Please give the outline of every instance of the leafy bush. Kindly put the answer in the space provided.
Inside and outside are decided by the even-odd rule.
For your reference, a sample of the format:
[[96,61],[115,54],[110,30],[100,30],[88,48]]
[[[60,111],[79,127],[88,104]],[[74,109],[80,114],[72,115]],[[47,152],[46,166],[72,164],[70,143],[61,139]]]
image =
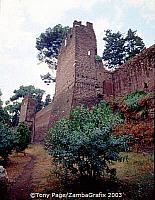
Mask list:
[[0,106],[0,122],[5,123],[9,123],[10,117],[6,110],[4,109]]
[[0,156],[5,160],[7,160],[9,153],[10,155],[12,151],[15,147],[18,142],[18,137],[16,132],[12,129],[8,127],[2,123],[0,121]]
[[23,123],[20,123],[17,129],[18,137],[19,139],[16,147],[16,151],[19,152],[24,151],[26,149],[30,142],[30,138],[31,134],[29,127],[26,123],[22,122]]
[[138,110],[140,108],[140,104],[139,106],[138,101],[142,99],[142,98],[146,96],[146,93],[143,91],[138,91],[131,93],[127,95],[124,99],[124,101],[127,105],[130,110],[131,111]]
[[122,122],[121,118],[116,114],[114,115],[106,102],[101,102],[100,105],[96,106],[90,111],[84,107],[78,107],[73,110],[71,114],[70,119],[63,119],[58,122],[55,127],[50,130],[45,141],[45,147],[53,157],[58,166],[64,167],[69,173],[80,176],[87,176],[91,178],[98,177],[106,173],[110,173],[112,178],[115,174],[115,170],[108,167],[109,160],[117,160],[119,157],[119,152],[124,149],[127,144],[128,138],[125,136],[113,136],[111,132],[113,125]]

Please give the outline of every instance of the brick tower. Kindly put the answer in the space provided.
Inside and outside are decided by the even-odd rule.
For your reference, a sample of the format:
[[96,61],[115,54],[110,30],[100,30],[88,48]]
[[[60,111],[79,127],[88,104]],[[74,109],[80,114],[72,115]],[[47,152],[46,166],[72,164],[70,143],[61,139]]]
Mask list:
[[36,101],[29,95],[27,95],[23,100],[21,105],[20,114],[19,123],[24,122],[26,122],[29,126],[32,132],[32,136],[33,135],[35,130],[33,129],[35,128],[34,123],[35,116],[36,106]]
[[72,30],[70,32],[62,45],[58,59],[58,65],[56,79],[56,85],[55,100],[65,93],[69,97],[65,100],[74,107],[74,106],[83,104],[88,105],[95,104],[94,99],[96,102],[96,94],[97,76],[96,59],[95,59],[97,52],[96,37],[94,32],[92,23],[87,22],[85,27],[81,22],[74,21]]
[[97,52],[96,37],[94,32],[92,23],[87,22],[85,27],[81,22],[74,21],[73,26],[63,43],[58,57],[58,62],[56,78],[56,84],[54,100],[52,104],[51,112],[51,116],[49,124],[49,127],[51,127],[55,121],[59,120],[63,117],[69,116],[72,108],[76,106],[83,105],[91,106],[96,104],[98,100],[97,95],[96,87],[97,83],[97,76],[96,59],[95,59]]

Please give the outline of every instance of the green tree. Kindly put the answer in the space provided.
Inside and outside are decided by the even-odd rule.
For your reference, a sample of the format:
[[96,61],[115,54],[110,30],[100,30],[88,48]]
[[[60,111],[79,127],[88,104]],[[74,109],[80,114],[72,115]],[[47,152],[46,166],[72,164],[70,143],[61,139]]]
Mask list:
[[106,63],[106,66],[110,69],[114,69],[118,67],[129,59],[140,53],[141,51],[145,49],[145,45],[142,39],[137,35],[136,34],[137,31],[133,31],[130,29],[129,29],[126,36],[124,38],[124,35],[119,32],[115,33],[114,33],[110,30],[106,30],[105,32],[105,36],[103,39],[105,42],[105,48],[103,52],[103,59]]
[[41,96],[42,97],[45,92],[45,91],[34,87],[33,85],[25,86],[23,86],[23,85],[18,88],[20,89],[14,90],[13,94],[14,92],[14,95],[9,99],[12,101],[19,100],[20,98],[24,98],[25,96],[30,95],[35,98],[38,96]]
[[46,96],[44,104],[44,108],[45,107],[51,103],[52,101],[50,94],[46,95]]
[[10,128],[6,125],[0,122],[0,156],[6,161],[8,159],[8,155],[11,154],[12,151],[15,147],[18,142],[18,138],[17,134],[14,130]]
[[18,139],[19,137],[18,142],[16,146],[16,150],[17,152],[21,152],[25,150],[28,146],[30,142],[31,136],[31,132],[28,125],[27,124],[23,122],[24,123],[20,123],[17,129]]
[[105,33],[105,37],[103,39],[105,42],[105,48],[103,52],[103,60],[107,62],[107,64],[106,64],[108,68],[114,68],[124,63],[125,52],[125,48],[124,43],[125,45],[125,40],[123,36],[120,32],[114,33],[113,34],[111,30],[106,30]]
[[0,89],[0,108],[3,104],[3,103],[1,99],[2,93]]
[[7,113],[10,117],[11,125],[14,127],[18,125],[20,112],[21,103],[17,102],[18,101],[12,102],[8,101],[7,100],[6,105],[4,108],[5,113]]
[[45,146],[54,159],[58,166],[63,165],[66,170],[70,173],[80,176],[87,176],[91,178],[99,177],[105,173],[109,173],[111,177],[114,177],[116,171],[109,168],[108,164],[110,160],[117,160],[119,157],[119,152],[127,145],[128,137],[126,136],[117,137],[112,135],[112,126],[123,121],[117,114],[113,114],[106,102],[101,102],[100,105],[96,106],[90,111],[86,108],[82,107],[78,107],[72,111],[70,119],[63,119],[56,123],[56,125],[49,132],[45,141]]
[[0,89],[0,122],[4,123],[6,123],[4,124],[9,123],[10,117],[6,110],[2,107],[3,103],[3,101],[1,99],[2,93]]
[[5,124],[9,124],[10,118],[10,117],[6,110],[1,107],[0,108],[0,122],[4,123]]
[[126,56],[126,60],[128,60],[138,54],[143,50],[145,49],[145,45],[142,39],[137,35],[136,34],[137,31],[133,31],[130,29],[129,29],[125,38],[126,44],[125,42]]
[[51,64],[53,64],[53,58],[57,58],[58,56],[59,50],[63,40],[66,36],[68,31],[69,31],[69,27],[68,26],[64,27],[60,24],[58,24],[51,29],[51,28],[47,28],[45,32],[46,33],[41,33],[41,35],[37,38],[36,39],[36,47],[39,52],[38,57],[39,61],[42,61],[50,65]]
[[14,89],[14,94],[10,99],[10,101],[7,101],[6,104],[5,109],[11,116],[11,118],[12,126],[16,126],[18,125],[20,112],[21,102],[24,97],[28,95],[31,95],[36,101],[36,112],[37,112],[43,108],[44,103],[42,99],[45,92],[45,91],[34,87],[33,85],[28,85],[30,86],[20,86],[19,89],[15,90]]
[[[39,52],[37,56],[40,62],[45,62],[48,66],[49,68],[56,69],[57,63],[58,54],[63,40],[66,36],[69,30],[69,27],[67,26],[63,27],[60,23],[52,28],[47,28],[44,34],[42,32],[38,38],[36,38],[36,47]],[[41,75],[42,80],[49,83],[52,81],[55,81],[55,78],[52,77],[51,74],[48,73],[44,75]]]

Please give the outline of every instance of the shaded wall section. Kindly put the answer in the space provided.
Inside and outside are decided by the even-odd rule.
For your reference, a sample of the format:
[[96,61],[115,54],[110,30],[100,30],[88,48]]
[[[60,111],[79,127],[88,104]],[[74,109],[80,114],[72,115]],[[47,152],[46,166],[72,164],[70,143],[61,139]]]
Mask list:
[[133,92],[137,90],[143,90],[147,92],[150,92],[154,90],[155,65],[155,45],[154,45],[149,48],[145,50],[144,51],[133,58],[126,63],[120,66],[120,68],[114,72],[113,73],[112,81],[113,85],[114,96],[120,96]]
[[32,141],[35,143],[40,143],[42,142],[44,137],[45,137],[47,130],[48,132],[49,126],[49,122],[51,114],[52,104],[49,104],[48,106],[44,108],[40,111],[36,113],[35,117],[35,121],[34,126],[35,132],[33,136]]

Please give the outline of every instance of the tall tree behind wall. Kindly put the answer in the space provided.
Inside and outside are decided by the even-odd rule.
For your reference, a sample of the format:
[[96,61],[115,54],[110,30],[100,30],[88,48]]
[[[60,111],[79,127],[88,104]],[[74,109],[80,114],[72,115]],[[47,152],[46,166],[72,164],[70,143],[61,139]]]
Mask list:
[[133,57],[138,54],[143,50],[145,49],[145,45],[142,39],[137,35],[136,34],[137,31],[133,31],[130,29],[129,29],[125,37],[121,32],[113,33],[112,30],[106,30],[105,32],[105,36],[103,39],[105,42],[105,48],[103,52],[103,56],[102,57],[105,62],[106,67],[110,69],[114,69],[118,67]]
[[[36,47],[39,52],[37,56],[38,60],[42,63],[43,62],[47,64],[50,69],[55,69],[56,71],[57,64],[57,60],[59,52],[63,39],[66,37],[69,30],[69,27],[67,26],[64,27],[60,24],[58,24],[51,29],[51,28],[47,28],[44,34],[42,32],[38,38],[36,38]],[[44,82],[48,84],[49,83],[52,81],[55,81],[55,79],[56,78],[52,77],[51,73],[48,73],[44,75],[41,75],[41,79],[45,81]]]

